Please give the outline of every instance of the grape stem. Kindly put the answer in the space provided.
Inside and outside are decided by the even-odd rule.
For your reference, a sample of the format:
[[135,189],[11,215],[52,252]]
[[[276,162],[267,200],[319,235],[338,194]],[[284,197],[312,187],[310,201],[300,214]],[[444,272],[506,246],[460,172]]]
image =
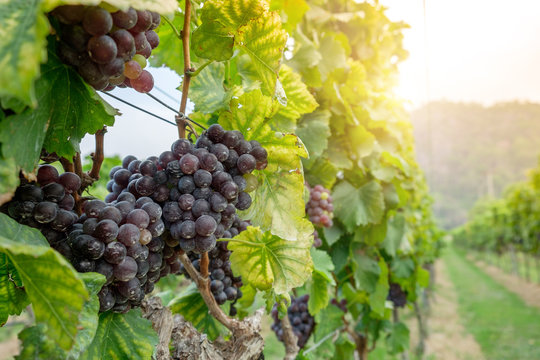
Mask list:
[[299,352],[299,348],[297,344],[298,340],[297,336],[294,333],[287,313],[281,320],[282,327],[283,331],[283,339],[285,346],[286,350],[286,354],[283,360],[294,360]]
[[[211,315],[215,318],[234,334],[239,327],[239,321],[228,317],[219,306],[212,294],[209,287],[210,279],[207,277],[203,277],[193,266],[189,258],[185,254],[181,254],[179,258],[190,277],[196,284],[200,293],[208,308]],[[208,273],[208,266],[206,266],[206,270]],[[201,262],[201,268],[203,268],[202,261]]]
[[[184,70],[184,76],[182,84],[182,93],[179,112],[180,114],[184,114],[186,110],[189,89],[192,69],[191,70],[190,52],[190,48],[189,44],[190,36],[191,7],[191,0],[186,0],[185,3],[183,28],[181,32],[181,38],[183,46]],[[185,138],[186,123],[183,116],[177,116],[176,121],[178,129],[179,138]]]

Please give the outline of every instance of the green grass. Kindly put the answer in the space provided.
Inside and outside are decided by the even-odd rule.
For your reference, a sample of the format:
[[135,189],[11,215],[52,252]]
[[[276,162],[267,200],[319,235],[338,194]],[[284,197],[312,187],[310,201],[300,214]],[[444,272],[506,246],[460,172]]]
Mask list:
[[449,249],[443,256],[451,279],[455,286],[458,297],[460,315],[467,331],[473,335],[481,347],[486,359],[495,360],[540,359],[540,310],[528,306],[516,295],[510,292],[467,260],[453,249]]

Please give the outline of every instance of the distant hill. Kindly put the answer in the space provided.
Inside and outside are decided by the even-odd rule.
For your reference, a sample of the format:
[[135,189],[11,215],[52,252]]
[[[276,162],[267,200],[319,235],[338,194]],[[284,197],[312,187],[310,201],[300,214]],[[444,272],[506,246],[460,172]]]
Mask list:
[[435,199],[435,212],[442,226],[449,228],[462,224],[475,201],[482,197],[492,195],[498,196],[509,183],[525,179],[526,170],[535,167],[540,150],[540,104],[515,102],[497,104],[490,107],[467,103],[434,102],[412,112],[411,118],[414,128],[418,161],[426,172],[427,179]]

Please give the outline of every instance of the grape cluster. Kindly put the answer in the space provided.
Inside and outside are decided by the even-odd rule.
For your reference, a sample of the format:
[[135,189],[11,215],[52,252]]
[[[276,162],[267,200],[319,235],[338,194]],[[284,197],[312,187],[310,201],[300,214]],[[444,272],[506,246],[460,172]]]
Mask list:
[[109,91],[116,87],[131,87],[140,92],[145,93],[150,91],[153,87],[154,80],[150,72],[143,70],[152,50],[159,45],[159,37],[154,30],[160,23],[161,19],[158,13],[147,11],[139,11],[131,8],[126,11],[118,11],[111,13],[100,6],[65,5],[56,8],[51,14],[60,22],[59,33],[60,40],[57,50],[62,61],[76,68],[85,81],[97,90]]
[[[311,188],[306,184],[309,190],[310,194],[309,200],[306,204],[306,213],[309,215],[309,219],[315,226],[328,228],[333,226],[332,216],[333,218],[333,209],[332,198],[329,190],[320,185],[316,185],[315,187]],[[318,231],[314,230],[314,247],[318,247],[322,245],[322,241],[318,235]]]
[[[237,299],[243,297],[240,288],[243,285],[241,277],[235,277],[231,269],[231,264],[229,260],[231,252],[228,249],[228,241],[220,241],[215,248],[208,253],[210,262],[209,264],[210,284],[210,289],[216,301],[219,305],[223,305],[227,301],[231,301],[235,303]],[[225,231],[221,238],[232,238],[248,228],[250,222],[241,220],[237,215],[231,228]],[[192,254],[189,258],[196,270],[200,271],[200,256],[196,254]],[[231,305],[231,316],[235,315],[235,308]],[[184,275],[189,278],[189,275],[185,269],[183,269]]]
[[174,255],[174,249],[169,249],[160,235],[165,231],[163,225],[154,226],[160,221],[161,207],[148,198],[135,199],[132,194],[126,193],[121,195],[112,203],[108,204],[100,200],[89,200],[84,203],[84,213],[73,227],[66,241],[67,246],[63,253],[80,273],[93,271],[103,274],[106,278],[106,282],[98,295],[100,303],[100,311],[112,310],[116,312],[125,312],[140,304],[145,295],[153,291],[155,282],[172,272],[179,273],[181,262],[175,257],[171,263],[165,258]]
[[[291,299],[291,304],[288,309],[288,316],[294,332],[298,339],[297,345],[301,348],[306,344],[314,328],[314,318],[308,311],[308,305],[309,295],[306,294],[300,297]],[[283,342],[283,331],[280,319],[279,319],[278,314],[277,303],[272,310],[272,317],[274,321],[271,328],[276,334],[279,340]]]
[[39,229],[53,248],[58,248],[60,244],[66,237],[66,232],[79,218],[73,210],[75,203],[73,193],[79,190],[82,181],[76,174],[69,172],[61,174],[51,165],[43,165],[38,168],[37,179],[37,184],[24,181],[16,190],[14,198],[0,209],[18,222],[31,227]]
[[398,307],[403,307],[406,305],[407,301],[407,293],[403,290],[399,284],[395,283],[391,283],[390,286],[389,293],[386,299],[392,301],[395,306]]
[[172,144],[171,151],[165,151],[158,157],[150,157],[144,161],[138,160],[133,156],[124,157],[122,165],[111,169],[109,182],[107,187],[110,192],[106,198],[107,203],[113,201],[124,192],[129,192],[137,198],[146,196],[161,205],[164,227],[169,233],[167,240],[169,245],[178,246],[187,253],[192,252],[199,254],[212,250],[216,244],[216,239],[223,237],[228,229],[232,236],[231,229],[236,219],[236,210],[247,210],[253,201],[248,193],[257,187],[257,178],[250,173],[255,169],[263,169],[267,163],[267,152],[257,141],[246,141],[239,131],[225,131],[219,124],[213,124],[199,138],[194,146],[188,139],[179,139]]
[[337,298],[332,298],[330,303],[336,306],[344,312],[347,312],[347,300],[345,299],[340,300],[342,301],[338,301]]

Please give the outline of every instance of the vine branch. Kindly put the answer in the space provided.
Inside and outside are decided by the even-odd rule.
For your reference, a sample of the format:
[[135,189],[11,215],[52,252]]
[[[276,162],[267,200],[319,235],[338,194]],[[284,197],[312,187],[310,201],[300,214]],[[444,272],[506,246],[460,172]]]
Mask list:
[[[182,93],[179,113],[184,114],[186,110],[189,89],[192,69],[191,70],[190,51],[190,32],[191,10],[191,0],[186,0],[185,4],[183,28],[181,32],[181,36],[183,48],[184,68],[184,75],[182,87]],[[185,138],[185,119],[181,116],[177,116],[176,119],[178,130],[179,138]]]
[[102,164],[104,160],[104,136],[107,131],[107,127],[105,125],[102,129],[97,131],[95,135],[95,152],[91,154],[92,162],[92,168],[88,174],[91,178],[95,180],[99,180],[99,175]]
[[286,354],[283,360],[294,360],[299,352],[299,348],[297,344],[298,340],[297,336],[294,333],[287,313],[281,320],[282,327],[283,331],[283,339],[285,346],[286,350]]

